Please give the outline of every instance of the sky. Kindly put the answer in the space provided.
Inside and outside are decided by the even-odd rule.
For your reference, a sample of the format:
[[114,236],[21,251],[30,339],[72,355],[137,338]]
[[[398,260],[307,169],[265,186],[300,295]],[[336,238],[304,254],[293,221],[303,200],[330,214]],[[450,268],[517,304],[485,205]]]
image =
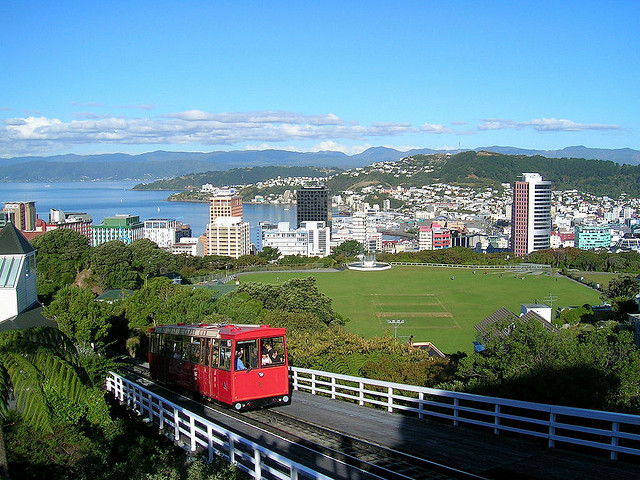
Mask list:
[[157,150],[210,152],[223,150],[276,149],[303,151],[333,150],[355,155],[371,147],[453,149],[500,145],[545,150],[581,145],[596,148],[640,148],[640,1],[403,1],[162,1],[43,1],[3,0],[0,4],[0,158],[34,155],[140,153]]

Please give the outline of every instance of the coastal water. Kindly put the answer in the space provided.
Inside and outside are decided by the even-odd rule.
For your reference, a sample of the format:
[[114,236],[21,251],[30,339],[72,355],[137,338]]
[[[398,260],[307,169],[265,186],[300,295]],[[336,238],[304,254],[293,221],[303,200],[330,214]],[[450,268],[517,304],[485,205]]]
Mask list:
[[[171,192],[165,191],[135,191],[130,189],[137,183],[133,181],[120,181],[116,182],[64,182],[47,184],[43,183],[0,183],[0,202],[35,201],[38,218],[48,221],[49,211],[53,208],[67,212],[84,212],[92,217],[94,226],[100,224],[103,218],[119,214],[138,215],[142,221],[153,218],[172,218],[191,225],[194,237],[204,233],[209,214],[209,205],[204,203],[176,202],[165,201]],[[296,207],[261,204],[245,204],[243,208],[243,218],[253,227],[261,221],[268,221],[274,223],[288,221],[295,227],[296,217]]]

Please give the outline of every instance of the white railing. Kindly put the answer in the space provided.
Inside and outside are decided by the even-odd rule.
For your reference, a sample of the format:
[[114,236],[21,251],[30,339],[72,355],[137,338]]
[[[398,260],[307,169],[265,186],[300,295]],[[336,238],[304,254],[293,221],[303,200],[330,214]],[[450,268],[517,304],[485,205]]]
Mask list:
[[126,405],[148,421],[157,425],[159,429],[187,449],[194,452],[200,449],[207,452],[209,462],[216,455],[223,457],[255,479],[270,478],[282,480],[313,479],[327,480],[331,478],[304,466],[238,435],[186,409],[163,398],[140,385],[110,371],[106,384],[107,390],[118,400]]
[[547,439],[549,448],[554,448],[556,441],[608,451],[612,460],[616,460],[619,453],[640,455],[640,416],[634,415],[534,403],[387,382],[294,367],[290,367],[290,373],[294,389],[332,398],[350,401],[361,406],[371,406],[384,408],[390,412],[402,412],[412,414],[420,418],[435,417],[452,421],[454,425],[467,424],[489,428],[497,435],[502,431],[515,433]]

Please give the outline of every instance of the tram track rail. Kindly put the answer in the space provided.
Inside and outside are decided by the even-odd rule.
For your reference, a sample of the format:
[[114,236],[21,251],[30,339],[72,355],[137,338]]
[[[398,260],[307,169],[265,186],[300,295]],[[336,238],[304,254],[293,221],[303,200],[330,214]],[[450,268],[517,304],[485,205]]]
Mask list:
[[142,377],[141,384],[145,386],[152,384],[159,388],[164,388],[173,394],[212,410],[220,417],[227,418],[228,422],[225,426],[241,434],[246,433],[247,428],[255,430],[255,441],[264,441],[265,433],[297,447],[302,462],[321,456],[346,467],[355,475],[348,478],[401,480],[412,479],[420,480],[475,479],[487,478],[427,460],[377,444],[362,438],[355,438],[344,433],[311,423],[308,419],[294,417],[276,409],[263,409],[238,412],[210,401],[203,402],[184,392],[178,392],[174,389],[169,390],[156,384],[150,379],[148,369],[142,364],[126,366],[126,370],[137,377]]

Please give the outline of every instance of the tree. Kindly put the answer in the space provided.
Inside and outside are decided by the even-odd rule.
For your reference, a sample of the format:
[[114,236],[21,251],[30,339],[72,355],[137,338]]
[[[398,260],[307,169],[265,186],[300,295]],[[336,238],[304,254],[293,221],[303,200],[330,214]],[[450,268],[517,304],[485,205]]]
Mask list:
[[[30,425],[39,430],[52,432],[57,413],[53,406],[58,402],[65,402],[72,407],[71,412],[82,406],[90,417],[107,404],[91,393],[89,381],[80,364],[75,347],[69,339],[61,331],[48,327],[39,327],[25,330],[11,331],[0,333],[0,452],[4,452],[4,438],[2,426],[8,410],[10,392],[16,400],[16,408]],[[8,467],[5,459],[0,456],[0,474],[8,476]]]
[[333,248],[333,254],[337,255],[342,254],[348,257],[354,257],[359,254],[363,251],[363,245],[359,242],[355,240],[348,240]]
[[133,267],[134,256],[131,250],[123,243],[117,240],[113,240],[100,245],[94,248],[91,257],[91,267],[93,272],[98,278],[103,289],[134,289],[139,282],[140,277]]
[[73,283],[77,274],[88,261],[90,248],[87,237],[72,230],[59,228],[46,233],[33,239],[32,244],[37,251],[36,261],[37,265],[37,285],[39,297],[46,303],[52,298],[56,291],[65,286]]
[[177,270],[176,265],[178,258],[169,252],[163,250],[154,242],[148,239],[139,239],[132,242],[128,247],[133,255],[132,267],[143,275],[152,275],[165,274]]
[[77,343],[82,344],[93,343],[100,346],[107,336],[111,327],[109,319],[111,314],[108,304],[96,302],[94,294],[88,290],[73,286],[66,286],[58,292],[49,306],[45,307],[43,312],[46,317],[56,321],[61,331],[63,332]]
[[601,296],[602,300],[610,300],[619,297],[633,298],[639,293],[638,280],[630,275],[618,275],[609,282],[607,286],[603,288]]
[[269,262],[277,260],[280,256],[280,251],[276,248],[268,246],[264,247],[263,247],[262,251],[258,253],[258,256],[263,258]]
[[178,322],[191,323],[199,323],[214,311],[214,304],[210,291],[206,289],[177,285],[173,284],[167,277],[159,277],[148,280],[147,285],[136,291],[131,297],[126,300],[124,309],[126,318],[129,324],[129,328],[133,330],[144,330],[149,327],[160,324],[174,324]]
[[319,320],[325,324],[337,323],[341,324],[345,321],[331,309],[331,299],[319,291],[314,276],[305,278],[294,278],[285,282],[281,285],[274,285],[251,282],[244,283],[237,290],[237,294],[246,293],[250,299],[259,300],[265,309],[278,310],[285,312],[308,312],[314,314]]
[[[582,330],[577,335],[571,330],[549,331],[538,322],[517,323],[504,326],[509,328],[509,335],[496,335],[486,341],[483,354],[474,354],[461,360],[457,374],[465,383],[463,389],[475,393],[538,402],[605,410],[639,412],[640,408],[640,354],[635,346],[630,332],[618,332],[610,325],[602,325],[600,329]],[[452,385],[444,385],[443,388],[452,388]]]

